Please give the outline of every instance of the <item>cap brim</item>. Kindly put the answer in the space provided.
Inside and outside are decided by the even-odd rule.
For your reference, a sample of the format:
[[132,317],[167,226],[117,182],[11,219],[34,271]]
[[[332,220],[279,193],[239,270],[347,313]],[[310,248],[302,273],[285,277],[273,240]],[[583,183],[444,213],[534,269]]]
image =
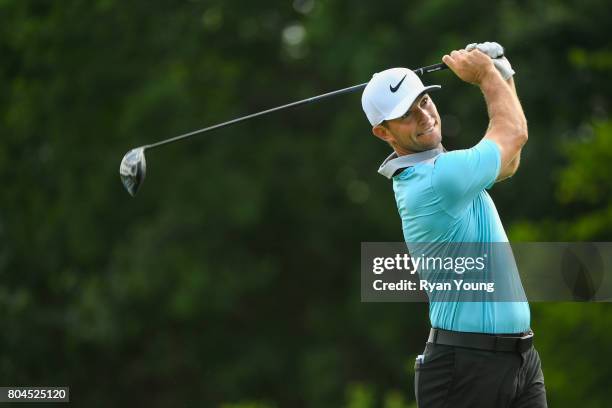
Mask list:
[[392,120],[400,117],[407,112],[415,101],[423,94],[427,92],[441,89],[441,85],[431,85],[425,87],[413,95],[409,95],[400,102],[384,120]]

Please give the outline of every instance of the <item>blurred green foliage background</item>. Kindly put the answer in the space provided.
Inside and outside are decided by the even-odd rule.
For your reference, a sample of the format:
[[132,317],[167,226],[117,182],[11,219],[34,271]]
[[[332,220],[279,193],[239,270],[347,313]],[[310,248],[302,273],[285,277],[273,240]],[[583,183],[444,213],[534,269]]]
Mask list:
[[[530,136],[518,174],[491,191],[512,241],[612,241],[612,123],[609,117],[612,80],[611,8],[608,0],[537,1],[360,1],[333,0],[245,1],[0,0],[0,306],[3,328],[0,338],[0,375],[2,385],[70,385],[72,402],[80,406],[194,406],[236,408],[306,407],[413,408],[413,360],[423,348],[428,327],[427,304],[366,304],[360,302],[359,255],[361,241],[401,241],[401,229],[390,183],[375,172],[390,149],[371,135],[357,93],[241,124],[148,154],[148,177],[136,200],[123,191],[118,174],[119,161],[130,148],[281,104],[367,81],[372,73],[393,66],[416,67],[440,62],[442,55],[472,42],[499,41],[517,72],[515,80],[529,123]],[[612,354],[610,304],[532,304],[532,323],[546,378],[551,407],[609,407]],[[482,137],[488,122],[481,92],[446,71],[429,75],[424,82],[444,85],[433,97],[442,116],[446,148],[470,147]]]

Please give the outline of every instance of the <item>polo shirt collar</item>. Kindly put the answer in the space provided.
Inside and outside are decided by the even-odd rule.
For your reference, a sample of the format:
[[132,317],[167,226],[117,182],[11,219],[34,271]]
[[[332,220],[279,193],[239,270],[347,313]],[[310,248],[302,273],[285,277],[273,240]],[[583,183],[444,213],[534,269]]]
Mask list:
[[434,149],[408,155],[398,156],[396,152],[394,152],[387,157],[378,169],[378,173],[379,173],[388,178],[391,179],[398,170],[404,168],[413,166],[419,163],[436,157],[444,151],[443,147],[439,147]]

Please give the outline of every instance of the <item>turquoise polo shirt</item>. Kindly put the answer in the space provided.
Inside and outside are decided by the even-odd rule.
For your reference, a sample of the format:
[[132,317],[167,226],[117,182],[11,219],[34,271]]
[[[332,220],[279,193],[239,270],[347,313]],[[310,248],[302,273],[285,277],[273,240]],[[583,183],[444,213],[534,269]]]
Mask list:
[[[410,248],[410,243],[440,243],[509,242],[493,201],[486,190],[494,184],[500,170],[501,158],[499,147],[494,141],[484,139],[472,148],[445,152],[441,148],[400,157],[392,153],[382,165],[378,172],[392,179],[397,206],[402,222],[404,238]],[[432,327],[456,331],[490,333],[518,333],[527,331],[530,326],[530,311],[527,301],[485,301],[481,302],[449,301],[440,302],[430,301],[430,319]],[[516,265],[513,258],[511,265],[503,271],[505,280],[518,287],[524,293]]]

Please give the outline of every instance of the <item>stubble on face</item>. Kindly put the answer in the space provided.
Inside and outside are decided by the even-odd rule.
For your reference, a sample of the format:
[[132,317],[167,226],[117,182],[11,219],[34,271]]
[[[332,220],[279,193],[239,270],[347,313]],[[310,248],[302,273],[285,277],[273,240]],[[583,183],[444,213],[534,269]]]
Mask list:
[[430,150],[439,146],[442,140],[441,131],[441,121],[435,105],[427,93],[415,101],[411,107],[402,117],[388,121],[385,126],[394,138],[390,143],[398,155],[405,155]]

